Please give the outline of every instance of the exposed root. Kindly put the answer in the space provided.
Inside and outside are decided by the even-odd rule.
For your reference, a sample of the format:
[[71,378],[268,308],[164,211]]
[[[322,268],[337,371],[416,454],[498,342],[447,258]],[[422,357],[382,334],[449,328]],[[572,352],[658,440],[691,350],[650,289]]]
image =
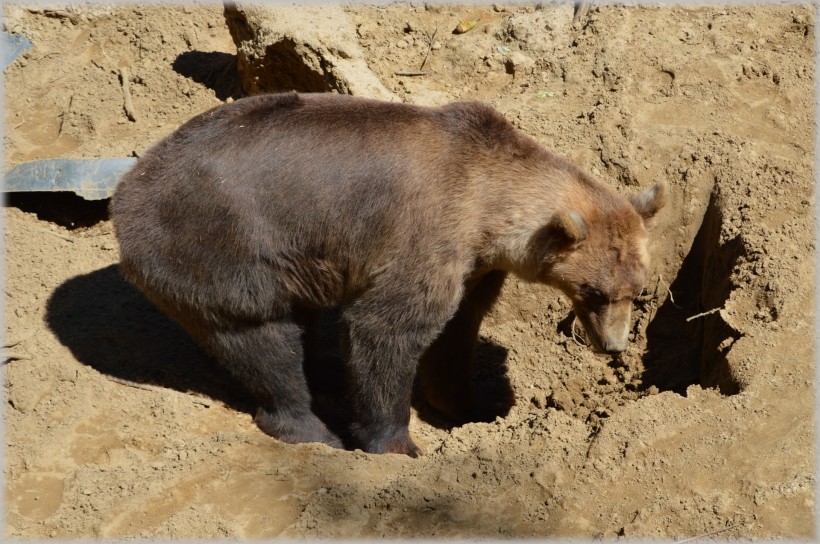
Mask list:
[[25,336],[11,340],[8,340],[2,347],[3,349],[7,349],[18,345],[26,341],[34,336],[36,334],[33,332]]
[[577,315],[573,320],[571,328],[572,336],[572,337],[576,344],[580,345],[578,346],[586,347],[586,343],[582,342],[579,341],[580,336],[576,334],[576,331]]
[[675,301],[669,285],[664,281],[663,277],[659,273],[659,282],[663,283],[669,296],[669,298],[673,306],[679,309],[682,309],[682,307],[678,305]]
[[30,355],[21,353],[4,351],[2,355],[2,364],[4,365],[12,361],[17,360],[31,360],[32,358]]

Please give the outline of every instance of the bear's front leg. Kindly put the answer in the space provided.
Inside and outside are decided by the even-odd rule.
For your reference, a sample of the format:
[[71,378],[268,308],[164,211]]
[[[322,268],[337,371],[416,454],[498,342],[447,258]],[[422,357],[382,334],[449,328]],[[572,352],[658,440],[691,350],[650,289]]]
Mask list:
[[355,419],[350,432],[358,447],[370,453],[400,453],[415,457],[422,452],[410,438],[408,429],[412,388],[418,362],[425,349],[442,329],[458,304],[458,294],[455,289],[443,300],[432,300],[405,292],[386,294],[371,292],[367,298],[360,299],[344,312],[344,320],[348,334],[348,361],[350,380],[350,392]]
[[501,271],[491,271],[485,275],[474,279],[466,286],[466,294],[460,304],[457,312],[422,356],[419,367],[420,384],[428,404],[457,424],[478,420],[491,420],[483,416],[487,410],[481,410],[474,397],[472,374],[475,350],[481,323],[485,315],[490,311],[501,291],[507,274]]

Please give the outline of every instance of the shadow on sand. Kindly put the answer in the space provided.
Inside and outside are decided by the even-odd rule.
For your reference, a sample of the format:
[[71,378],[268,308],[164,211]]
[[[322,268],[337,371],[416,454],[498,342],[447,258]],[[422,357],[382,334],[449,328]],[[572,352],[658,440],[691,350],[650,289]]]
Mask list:
[[[70,349],[78,361],[106,375],[135,382],[201,394],[222,402],[233,409],[253,414],[256,406],[249,394],[229,373],[203,350],[180,326],[160,312],[145,296],[123,278],[117,265],[111,266],[70,279],[56,289],[48,301],[46,322],[62,343]],[[329,311],[323,319],[319,347],[311,350],[313,356],[304,364],[314,401],[314,410],[334,432],[344,437],[351,418],[345,390],[345,373],[338,341],[338,314]],[[512,405],[512,390],[507,377],[507,349],[482,339],[477,347],[474,381],[483,403],[478,409],[476,420],[491,421],[497,416],[505,416]],[[417,400],[414,404],[423,420],[438,427],[450,429],[454,426]]]

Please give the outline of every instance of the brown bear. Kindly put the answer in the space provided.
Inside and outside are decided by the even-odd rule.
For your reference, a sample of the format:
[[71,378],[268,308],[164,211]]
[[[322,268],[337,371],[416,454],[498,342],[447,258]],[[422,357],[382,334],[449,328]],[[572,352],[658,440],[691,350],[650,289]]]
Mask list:
[[253,96],[202,113],[146,152],[122,180],[112,200],[111,213],[121,249],[121,270],[149,299],[178,322],[249,388],[259,406],[254,420],[263,431],[287,443],[321,442],[340,448],[343,442],[313,413],[303,366],[304,344],[320,310],[338,307],[342,320],[352,414],[351,445],[370,452],[420,453],[408,434],[411,394],[416,373],[432,405],[455,419],[464,419],[471,409],[470,374],[480,323],[495,301],[507,274],[557,287],[570,298],[595,350],[616,354],[626,348],[632,300],[641,292],[647,275],[647,233],[644,225],[664,204],[665,190],[661,184],[627,199],[539,145],[487,105],[471,102],[431,108],[330,94],[285,94]]

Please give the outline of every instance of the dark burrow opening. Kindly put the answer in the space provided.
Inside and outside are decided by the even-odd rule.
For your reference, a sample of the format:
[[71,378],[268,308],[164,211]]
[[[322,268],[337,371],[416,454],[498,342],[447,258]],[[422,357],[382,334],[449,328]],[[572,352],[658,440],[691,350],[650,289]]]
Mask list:
[[308,92],[329,92],[339,86],[328,71],[320,72],[309,67],[296,52],[297,44],[292,40],[284,39],[267,47],[264,58],[258,61],[264,69],[253,67],[244,67],[240,65],[240,75],[243,69],[254,76],[252,85],[248,85],[249,75],[245,76],[247,90],[253,93],[263,93],[289,91]]
[[[718,388],[723,395],[732,395],[740,392],[739,384],[730,371],[727,361],[727,354],[732,345],[741,335],[722,319],[719,312],[713,310],[723,308],[734,287],[731,278],[733,269],[744,252],[739,236],[721,242],[721,231],[723,216],[717,194],[713,193],[696,237],[676,276],[668,288],[672,296],[668,296],[649,322],[646,330],[647,344],[643,362],[642,388],[657,387],[660,391],[669,390],[685,395],[688,386],[696,384],[704,388]],[[667,288],[661,282],[661,289]]]
[[35,214],[40,220],[54,223],[70,230],[91,227],[109,218],[109,207],[110,199],[92,200],[87,200],[71,192],[18,192],[6,194],[5,205],[17,208],[25,212]]

